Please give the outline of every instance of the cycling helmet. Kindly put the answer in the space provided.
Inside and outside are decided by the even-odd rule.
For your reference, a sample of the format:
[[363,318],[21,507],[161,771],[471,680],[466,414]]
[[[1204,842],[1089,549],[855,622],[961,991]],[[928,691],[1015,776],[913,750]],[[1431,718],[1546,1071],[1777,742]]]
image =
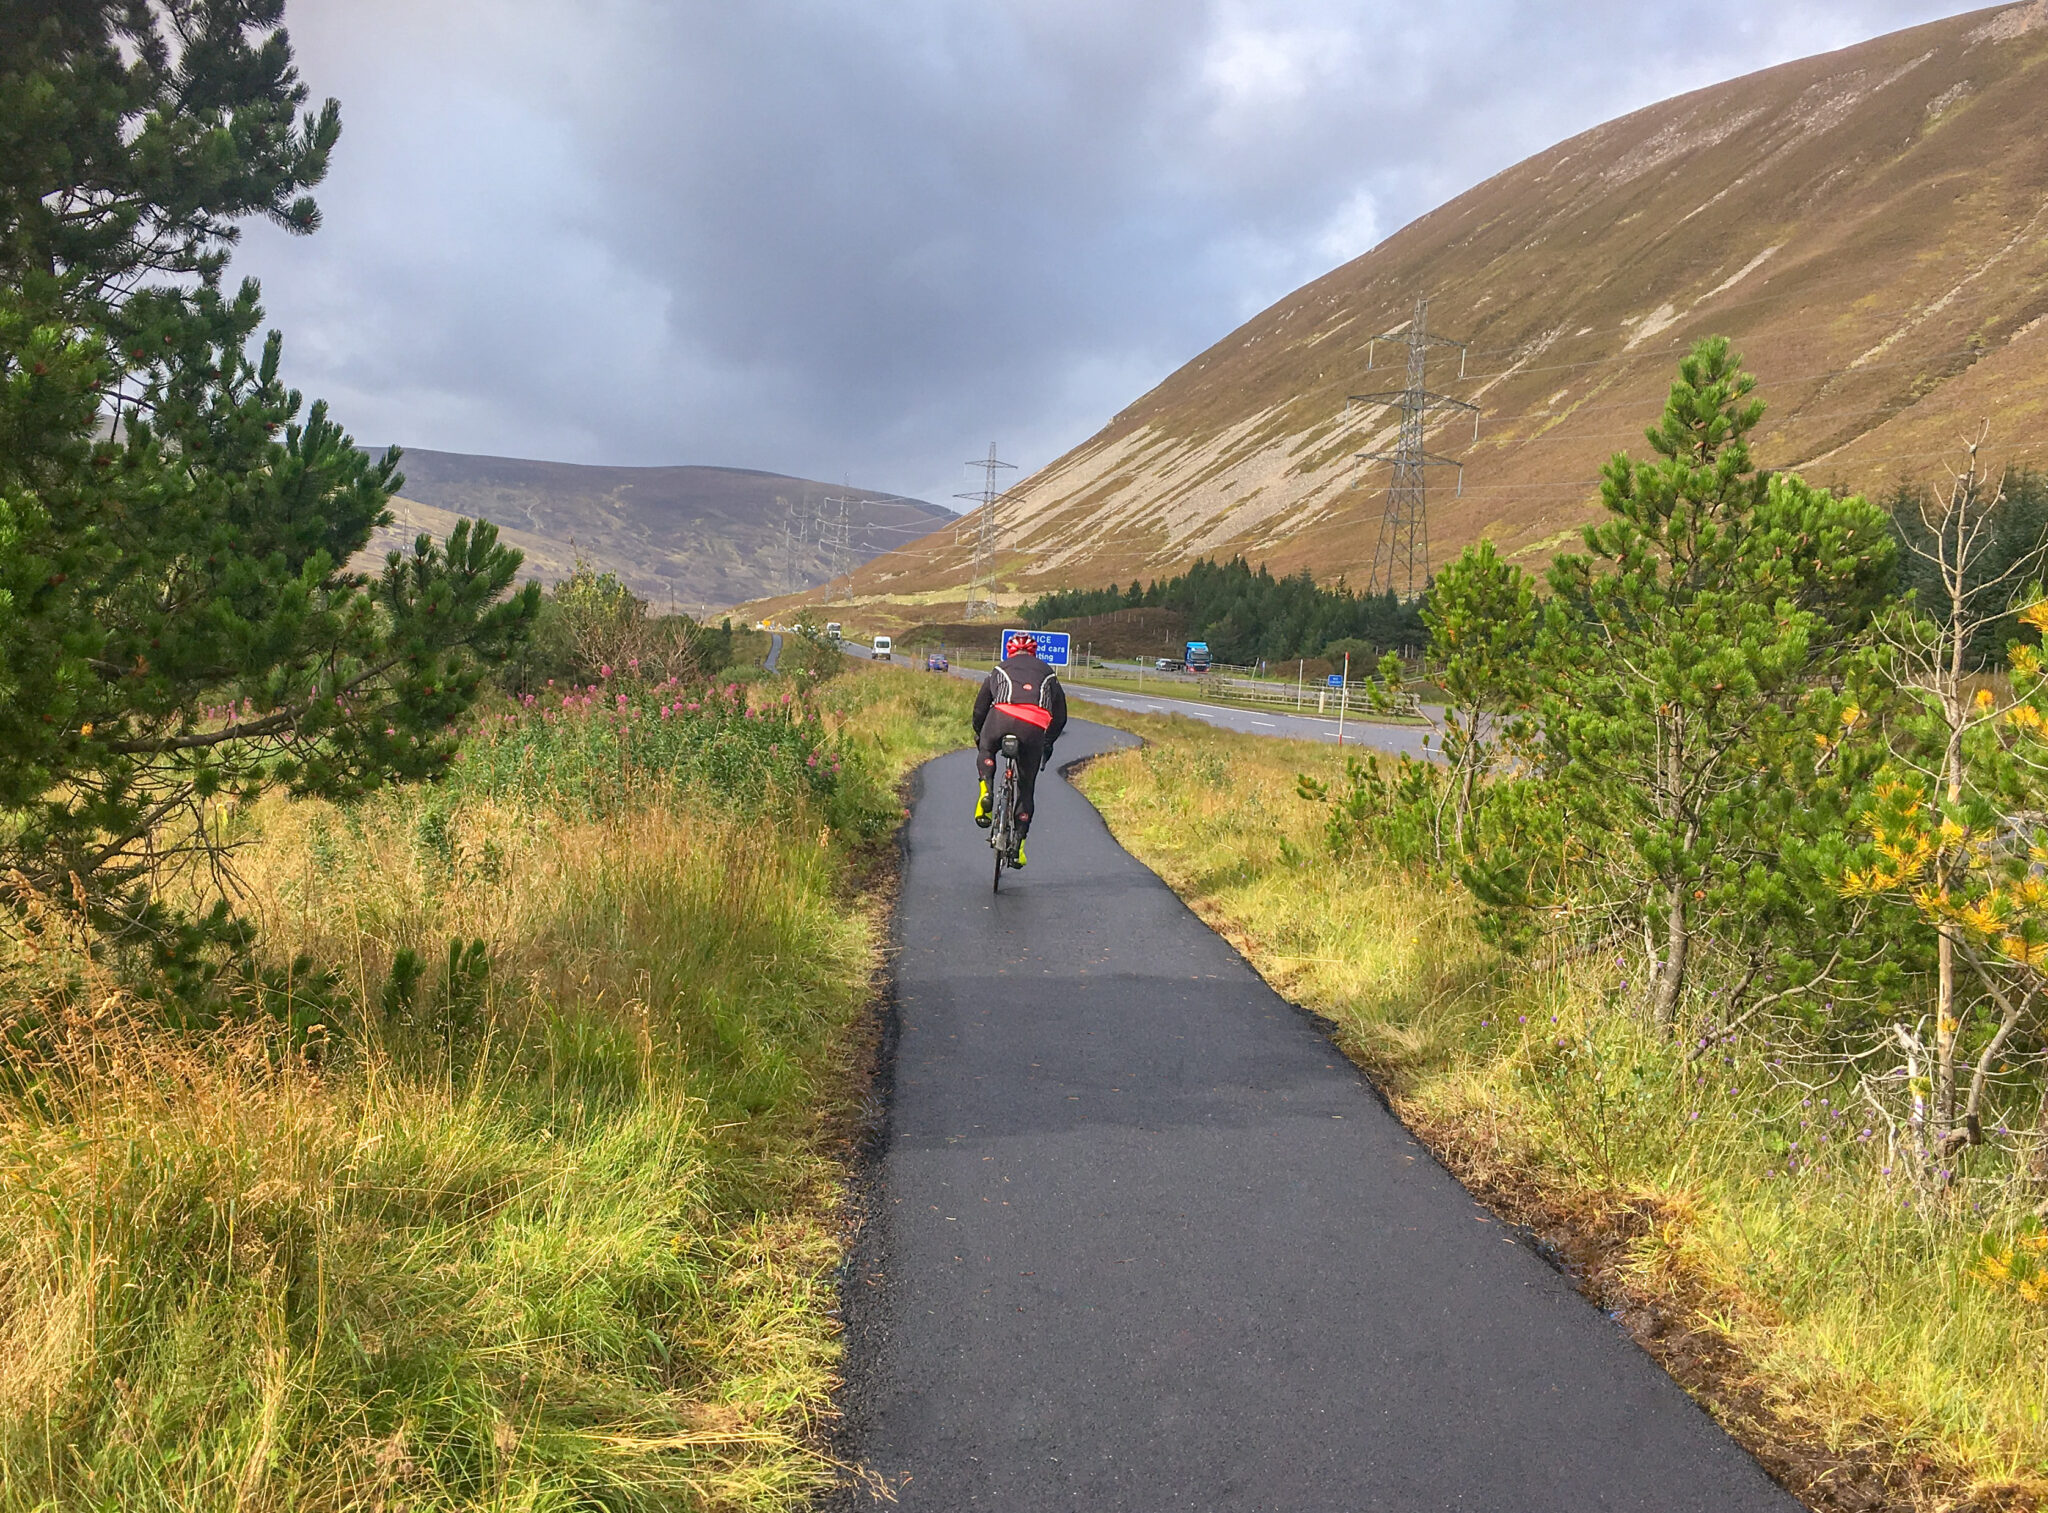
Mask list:
[[1017,633],[1006,637],[1004,648],[1004,658],[1025,654],[1036,655],[1039,648],[1035,637],[1027,633]]

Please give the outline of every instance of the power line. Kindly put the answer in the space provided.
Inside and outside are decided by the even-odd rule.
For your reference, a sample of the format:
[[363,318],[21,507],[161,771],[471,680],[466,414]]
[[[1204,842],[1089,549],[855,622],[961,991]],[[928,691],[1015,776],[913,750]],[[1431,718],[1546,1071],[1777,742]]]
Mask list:
[[[1997,350],[1977,345],[1967,345],[1884,361],[1791,374],[1764,375],[1769,385],[1824,381],[1829,379],[1920,366],[1948,358],[1966,356],[1989,357]],[[1482,377],[1504,377],[1636,363],[1657,358],[1688,344],[1682,341],[1666,351],[1652,348],[1575,362],[1511,369],[1490,375],[1471,375],[1461,372],[1461,377],[1470,382]],[[1600,480],[1595,478],[1509,482],[1470,485],[1472,492],[1520,494],[1578,492],[1597,487]],[[1645,400],[1634,398],[1593,405],[1532,408],[1495,417],[1499,425],[1553,415],[1575,418],[1608,411],[1639,409]],[[1783,410],[1782,417],[1787,424],[1868,414],[1882,423],[1907,417],[1928,401],[1924,398],[1897,408],[1871,410],[1859,407],[1822,411]],[[1952,455],[1946,451],[1883,453],[1857,458],[1858,466],[1891,461],[1917,461]],[[1584,438],[1585,433],[1561,428],[1511,442],[1516,446]],[[898,559],[937,561],[949,555],[944,548],[911,550],[906,546],[891,554]],[[985,505],[991,497],[993,477],[982,492],[957,495],[963,500]],[[2036,455],[2044,449],[2038,445],[2013,448],[2005,454],[2015,459]],[[919,525],[874,528],[921,532],[924,536],[936,535],[943,525],[929,529]],[[1828,453],[1803,461],[1793,460],[1782,467],[1808,467],[1834,454]],[[1635,427],[1608,433],[1618,440],[1640,434]],[[1371,339],[1407,340],[1407,332],[1394,332]],[[1778,327],[1776,333],[1820,328],[1816,327]],[[956,525],[955,544],[960,542],[959,531],[967,525]],[[1391,402],[1395,396],[1375,396],[1383,402]],[[1780,296],[1761,296],[1751,304]],[[987,467],[985,460],[968,465]],[[1513,348],[1497,348],[1489,350],[1500,351]]]
[[808,497],[792,503],[786,496],[777,496],[777,502],[783,506],[785,517],[784,592],[793,594],[805,587],[798,565],[798,550],[808,538],[810,527],[818,522],[817,510]]
[[[852,602],[853,592],[851,577],[851,530],[848,518],[848,505],[854,501],[846,496],[830,496],[821,500],[818,523],[820,547],[826,561],[828,587],[844,581],[844,590],[848,603]],[[839,595],[835,589],[828,594],[827,602],[834,602]]]
[[1413,318],[1406,330],[1384,333],[1370,340],[1367,366],[1370,371],[1377,340],[1401,341],[1407,348],[1406,384],[1403,390],[1350,396],[1346,404],[1397,405],[1402,415],[1395,451],[1359,453],[1360,460],[1391,463],[1393,468],[1367,591],[1393,590],[1412,600],[1416,595],[1418,562],[1424,585],[1429,573],[1426,473],[1430,466],[1453,466],[1463,470],[1460,462],[1428,452],[1425,442],[1426,421],[1431,412],[1456,411],[1472,413],[1476,441],[1478,406],[1430,391],[1426,385],[1427,352],[1431,346],[1455,347],[1461,352],[1461,378],[1464,343],[1427,334],[1427,297],[1416,300]]
[[965,493],[955,496],[964,500],[978,502],[979,508],[972,539],[973,551],[971,577],[963,619],[971,622],[983,617],[999,618],[1001,610],[995,598],[994,561],[999,543],[995,506],[1000,494],[996,487],[996,476],[1000,469],[1015,470],[1015,466],[999,460],[995,443],[991,442],[987,458],[964,465],[984,469],[983,485],[979,493]]

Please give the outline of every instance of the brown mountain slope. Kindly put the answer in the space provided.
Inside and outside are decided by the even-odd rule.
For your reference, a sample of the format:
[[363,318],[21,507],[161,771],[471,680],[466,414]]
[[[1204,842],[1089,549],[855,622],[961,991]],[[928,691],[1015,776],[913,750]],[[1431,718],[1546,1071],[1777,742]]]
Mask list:
[[[951,511],[919,500],[752,470],[709,467],[601,467],[407,449],[403,457],[404,497],[392,500],[394,524],[377,533],[368,550],[378,555],[423,531],[443,538],[458,517],[487,518],[527,554],[526,574],[550,582],[567,575],[579,554],[601,570],[612,571],[654,605],[700,612],[784,589],[823,583],[837,566],[820,542],[817,515],[824,499],[847,497],[848,559],[859,563],[954,518]],[[810,512],[801,540],[785,531],[790,515],[783,501]]]
[[[1594,513],[1599,464],[1654,419],[1677,356],[1701,334],[1730,334],[1771,401],[1759,460],[1867,489],[1936,471],[1961,434],[1987,417],[2002,455],[2048,462],[2048,0],[1933,23],[1678,97],[1591,130],[1495,176],[1267,310],[1169,377],[1084,444],[1017,486],[1000,504],[1003,596],[1169,571],[1201,554],[1231,554],[1364,582],[1373,558],[1387,470],[1359,465],[1353,454],[1392,445],[1391,412],[1344,412],[1347,394],[1400,387],[1402,352],[1381,344],[1368,372],[1368,337],[1407,324],[1417,295],[1430,296],[1429,328],[1472,343],[1464,381],[1454,359],[1432,361],[1430,384],[1483,407],[1478,442],[1467,419],[1434,428],[1430,448],[1466,461],[1462,496],[1448,471],[1432,475],[1430,526],[1435,564],[1483,536],[1531,566],[1545,559]],[[855,575],[855,593],[954,613],[967,555],[949,530],[869,563]]]

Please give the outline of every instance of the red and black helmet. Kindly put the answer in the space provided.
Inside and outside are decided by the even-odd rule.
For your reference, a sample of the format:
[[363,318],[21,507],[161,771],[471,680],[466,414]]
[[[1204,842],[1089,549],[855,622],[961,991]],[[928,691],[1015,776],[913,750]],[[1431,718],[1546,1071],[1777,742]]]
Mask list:
[[1028,633],[1011,633],[1005,640],[1003,655],[1005,659],[1024,654],[1036,655],[1039,648],[1035,637]]

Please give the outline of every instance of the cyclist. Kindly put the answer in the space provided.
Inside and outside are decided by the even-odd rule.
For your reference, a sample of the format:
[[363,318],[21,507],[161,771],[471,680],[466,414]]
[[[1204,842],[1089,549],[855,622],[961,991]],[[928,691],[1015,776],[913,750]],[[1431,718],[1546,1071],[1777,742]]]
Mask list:
[[1006,636],[1002,658],[983,681],[974,705],[973,724],[979,756],[980,787],[974,822],[985,829],[990,825],[998,750],[1005,735],[1017,736],[1017,845],[1012,865],[1025,867],[1024,840],[1034,812],[1035,779],[1067,722],[1066,697],[1053,668],[1039,658],[1036,638],[1025,632]]

